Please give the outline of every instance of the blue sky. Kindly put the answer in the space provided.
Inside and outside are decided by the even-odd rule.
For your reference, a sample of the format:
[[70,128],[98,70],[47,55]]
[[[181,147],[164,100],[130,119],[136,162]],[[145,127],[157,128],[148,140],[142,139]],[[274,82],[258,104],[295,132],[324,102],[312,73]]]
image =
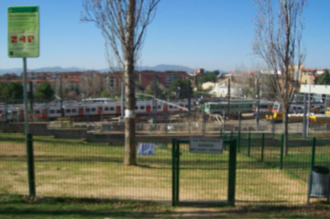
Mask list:
[[[204,68],[208,70],[218,69],[228,71],[243,69],[248,70],[263,62],[252,53],[252,43],[254,35],[254,27],[253,22],[256,10],[251,0],[162,0],[158,7],[156,17],[147,30],[147,35],[142,52],[142,58],[139,64],[151,66],[162,64],[170,64],[195,68]],[[0,69],[17,68],[22,67],[22,60],[18,58],[7,58],[7,7],[12,6],[35,5],[40,6],[40,57],[28,59],[28,69],[58,66],[65,67],[76,67],[88,69],[100,69],[108,67],[105,57],[104,40],[99,29],[91,23],[80,23],[80,13],[82,9],[82,0],[0,0],[0,63]],[[330,18],[329,14],[330,0],[310,0],[304,14],[305,20],[305,28],[303,39],[307,52],[305,67],[310,68],[330,68]]]

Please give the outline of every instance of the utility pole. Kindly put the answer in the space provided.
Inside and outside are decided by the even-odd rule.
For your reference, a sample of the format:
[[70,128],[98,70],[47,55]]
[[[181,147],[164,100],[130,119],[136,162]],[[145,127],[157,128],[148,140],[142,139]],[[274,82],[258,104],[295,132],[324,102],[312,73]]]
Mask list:
[[228,103],[228,107],[227,105],[228,109],[228,115],[230,112],[230,101],[231,91],[230,78],[228,78],[228,87],[227,85],[228,89],[227,93]]
[[124,78],[122,78],[121,83],[121,119],[119,120],[123,121],[124,119]]
[[191,91],[190,93],[191,83],[189,79],[188,80],[188,130],[190,134],[191,132],[191,118],[190,120],[191,112]]
[[63,100],[63,96],[62,87],[62,73],[60,76],[60,94],[61,100],[60,101],[61,113],[61,117],[64,117]]
[[157,84],[157,80],[156,76],[157,78],[156,74],[154,77],[153,88],[153,109],[154,119],[154,123],[156,123],[157,111],[157,99],[156,101],[157,93],[157,87],[156,89]]
[[257,130],[259,130],[259,111],[260,95],[259,80],[259,75],[257,75],[257,107],[256,122]]
[[206,121],[205,117],[205,113],[204,108],[205,110],[204,106],[205,107],[203,102],[202,113],[202,134],[204,137],[205,133],[206,126],[205,122],[206,123],[205,119]]
[[7,125],[8,121],[7,117],[8,119],[7,114],[7,97],[5,97],[5,101],[4,110],[4,117]]
[[309,133],[310,114],[311,104],[311,88],[312,78],[312,74],[315,74],[317,70],[315,69],[311,74],[310,72],[310,76],[309,91],[308,106],[308,111],[307,126],[307,137]]
[[307,95],[305,92],[304,96],[304,100],[303,115],[303,137],[306,138],[306,134],[307,134],[306,132],[307,120],[306,116],[307,110],[306,111],[307,105]]

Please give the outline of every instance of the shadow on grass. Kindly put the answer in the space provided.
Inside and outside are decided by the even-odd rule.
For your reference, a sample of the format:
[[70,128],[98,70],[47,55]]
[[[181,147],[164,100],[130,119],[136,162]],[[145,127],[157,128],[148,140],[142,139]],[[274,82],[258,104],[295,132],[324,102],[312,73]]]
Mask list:
[[234,207],[221,207],[213,208],[196,206],[172,208],[169,202],[164,203],[158,202],[139,201],[95,199],[79,198],[31,198],[26,196],[8,195],[0,195],[0,205],[1,203],[0,213],[2,217],[21,218],[58,218],[111,218],[115,217],[126,218],[317,218],[325,218],[329,215],[330,209],[330,204],[319,202],[309,206],[293,206],[291,207],[285,206],[285,203],[267,203],[279,206],[263,205],[260,203],[249,203],[249,205]]

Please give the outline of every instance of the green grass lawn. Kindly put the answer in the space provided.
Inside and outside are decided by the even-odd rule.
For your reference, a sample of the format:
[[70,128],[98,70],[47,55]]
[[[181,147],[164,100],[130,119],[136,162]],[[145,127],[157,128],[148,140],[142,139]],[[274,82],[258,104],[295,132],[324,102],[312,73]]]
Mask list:
[[[93,143],[80,140],[69,140],[46,137],[34,136],[34,153],[37,196],[56,197],[98,198],[105,199],[136,200],[146,200],[170,202],[172,197],[172,152],[171,145],[161,148],[155,147],[155,156],[138,156],[138,166],[123,166],[124,146],[113,146],[106,143]],[[236,205],[300,205],[306,203],[306,196],[307,186],[305,178],[309,171],[308,158],[309,149],[291,150],[284,160],[284,170],[278,171],[278,147],[265,146],[264,162],[259,162],[257,146],[252,148],[250,158],[243,152],[247,148],[241,147],[242,152],[237,154],[236,187]],[[228,151],[218,155],[210,154],[194,154],[189,152],[188,145],[181,145],[180,168],[180,201],[225,201],[227,197],[228,165]],[[11,194],[28,195],[26,158],[26,149],[23,134],[0,133],[0,194]],[[325,164],[329,163],[330,157],[327,153],[330,147],[324,147],[317,150],[316,164],[321,161]],[[299,173],[294,175],[291,171]]]

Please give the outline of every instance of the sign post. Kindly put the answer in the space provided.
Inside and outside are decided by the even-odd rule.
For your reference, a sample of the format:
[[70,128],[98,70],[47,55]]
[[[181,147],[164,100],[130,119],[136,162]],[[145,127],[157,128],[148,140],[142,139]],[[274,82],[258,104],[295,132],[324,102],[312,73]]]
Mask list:
[[29,133],[28,122],[27,91],[27,82],[26,78],[27,66],[26,57],[39,57],[39,6],[18,6],[16,7],[8,7],[8,56],[11,58],[23,58],[23,85],[24,107],[24,120],[25,124],[24,128],[25,132],[27,151],[28,179],[29,183],[29,192],[30,196],[35,196],[35,182],[34,171],[33,152],[32,137]]

